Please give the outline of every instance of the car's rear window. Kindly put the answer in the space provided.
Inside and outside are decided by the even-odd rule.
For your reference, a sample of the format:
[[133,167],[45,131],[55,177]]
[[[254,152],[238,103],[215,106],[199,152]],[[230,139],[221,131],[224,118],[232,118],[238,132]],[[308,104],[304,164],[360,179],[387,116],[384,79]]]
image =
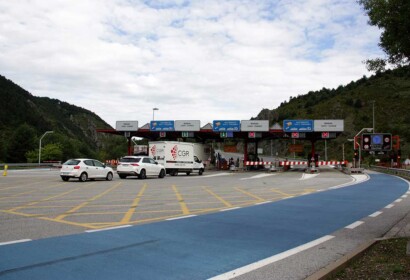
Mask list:
[[76,165],[81,162],[78,160],[71,159],[67,161],[62,165]]
[[137,157],[139,158],[123,157],[125,158],[121,158],[119,161],[122,163],[135,162],[139,163],[137,162],[140,162],[141,158]]

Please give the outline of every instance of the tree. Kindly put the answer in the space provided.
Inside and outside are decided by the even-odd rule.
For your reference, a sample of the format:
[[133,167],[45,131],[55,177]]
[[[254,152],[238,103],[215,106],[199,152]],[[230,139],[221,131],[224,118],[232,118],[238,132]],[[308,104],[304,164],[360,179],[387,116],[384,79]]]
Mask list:
[[388,62],[396,66],[408,65],[410,61],[410,0],[358,0],[369,17],[369,24],[378,27],[383,30],[381,36],[379,45],[388,56],[387,60],[383,59],[367,60],[366,63],[369,70],[374,71],[384,70],[387,61]]
[[25,156],[26,152],[35,148],[38,144],[38,140],[35,129],[31,126],[30,126],[25,123],[17,127],[12,136],[11,137],[8,147],[8,156],[7,161],[13,163],[26,162],[26,158]]

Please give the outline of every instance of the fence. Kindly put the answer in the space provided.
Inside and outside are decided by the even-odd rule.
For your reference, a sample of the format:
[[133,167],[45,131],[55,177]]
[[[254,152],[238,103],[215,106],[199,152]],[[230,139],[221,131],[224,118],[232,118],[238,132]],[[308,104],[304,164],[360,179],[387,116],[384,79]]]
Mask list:
[[395,175],[406,178],[406,179],[410,179],[410,170],[394,168],[385,167],[377,166],[371,166],[370,169],[384,173]]
[[34,168],[60,168],[61,166],[61,162],[45,162],[40,164],[36,163],[0,163],[0,169],[3,169],[5,165],[7,165],[9,169],[15,169]]

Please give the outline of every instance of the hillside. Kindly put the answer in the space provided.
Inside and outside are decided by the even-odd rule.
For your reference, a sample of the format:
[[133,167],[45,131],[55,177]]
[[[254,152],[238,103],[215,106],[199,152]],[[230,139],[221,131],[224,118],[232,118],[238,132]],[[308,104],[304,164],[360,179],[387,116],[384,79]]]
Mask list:
[[[44,132],[52,130],[55,133],[47,135],[44,139],[43,146],[54,142],[62,152],[61,157],[65,159],[78,156],[99,157],[107,156],[107,150],[112,150],[111,146],[120,140],[108,135],[97,134],[96,128],[112,128],[104,121],[91,111],[72,105],[62,101],[45,97],[36,97],[4,77],[0,75],[0,162],[26,162],[26,152],[33,151],[34,156],[38,151],[38,147],[39,139]],[[47,160],[47,152],[42,159]]]
[[[375,111],[375,132],[389,133],[400,136],[401,142],[402,158],[410,157],[410,66],[375,74],[369,78],[364,77],[359,80],[344,86],[340,86],[336,89],[323,89],[319,91],[312,92],[292,98],[288,101],[283,102],[278,108],[272,110],[263,109],[255,119],[269,119],[271,123],[278,122],[282,125],[283,119],[345,119],[345,131],[343,135],[335,140],[328,142],[328,159],[342,159],[342,145],[345,144],[347,158],[351,159],[353,151],[352,143],[347,141],[363,128],[373,126],[373,100]],[[323,159],[323,141],[317,145]],[[305,141],[305,155],[310,148],[310,143]],[[282,147],[282,151],[287,148]]]

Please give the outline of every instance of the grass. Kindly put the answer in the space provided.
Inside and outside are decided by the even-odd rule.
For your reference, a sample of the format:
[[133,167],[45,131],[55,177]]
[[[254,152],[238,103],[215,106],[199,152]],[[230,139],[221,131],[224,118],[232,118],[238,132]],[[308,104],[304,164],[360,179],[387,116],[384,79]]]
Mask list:
[[361,257],[352,261],[346,268],[339,272],[333,277],[328,279],[338,280],[353,279],[366,279],[391,280],[389,279],[399,280],[410,279],[410,256],[406,254],[406,249],[409,238],[398,238],[394,239],[383,240],[378,242],[367,250]]

